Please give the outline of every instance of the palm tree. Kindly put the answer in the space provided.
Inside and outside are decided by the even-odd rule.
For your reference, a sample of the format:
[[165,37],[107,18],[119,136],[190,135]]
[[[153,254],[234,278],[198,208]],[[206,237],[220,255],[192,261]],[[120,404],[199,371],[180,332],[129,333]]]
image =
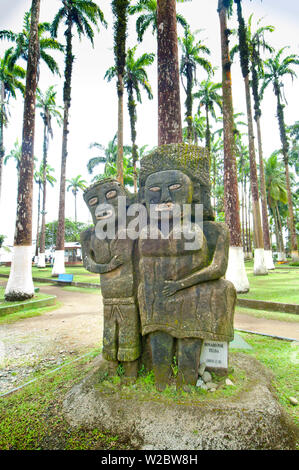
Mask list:
[[112,0],[112,11],[115,19],[114,22],[114,50],[115,68],[117,76],[118,113],[118,122],[117,143],[118,147],[117,166],[117,178],[123,185],[123,106],[124,84],[124,79],[126,56],[126,47],[127,27],[129,0]]
[[33,151],[34,143],[35,107],[35,100],[38,77],[39,47],[38,25],[39,21],[40,5],[40,0],[32,0],[31,15],[31,21],[28,52],[25,98],[24,103],[23,133],[22,148],[22,156],[20,164],[20,176],[18,188],[17,211],[13,258],[9,279],[6,287],[5,294],[6,300],[22,300],[33,297],[34,293],[34,287],[32,279],[32,199],[33,185],[34,155]]
[[[261,18],[257,23],[257,28],[255,33],[252,28],[252,19],[253,15],[250,15],[246,29],[249,61],[252,77],[251,84],[254,100],[254,117],[256,122],[258,143],[259,161],[260,190],[261,198],[263,235],[264,245],[264,252],[265,262],[267,269],[274,269],[274,266],[271,252],[269,227],[266,196],[264,170],[263,163],[263,153],[261,127],[260,121],[261,119],[261,96],[259,92],[259,81],[263,74],[263,62],[261,56],[261,49],[264,51],[272,52],[273,48],[265,41],[265,32],[274,32],[274,27],[270,25],[266,26],[260,26]],[[239,45],[235,45],[233,53],[239,50]]]
[[288,74],[293,78],[297,76],[292,67],[292,65],[299,65],[299,56],[292,54],[282,58],[282,55],[286,48],[282,48],[272,57],[266,60],[264,64],[265,67],[264,82],[262,86],[262,93],[269,84],[272,83],[277,102],[277,117],[279,126],[280,136],[282,147],[283,160],[285,167],[285,175],[288,200],[289,218],[289,222],[291,237],[291,244],[292,260],[299,260],[296,231],[294,219],[294,214],[292,197],[289,170],[289,157],[288,153],[289,149],[289,144],[287,136],[284,114],[283,96],[282,92],[283,80]]
[[[137,194],[137,178],[136,163],[138,159],[138,154],[136,142],[136,127],[137,117],[135,95],[139,103],[142,103],[140,86],[147,92],[149,100],[153,98],[151,87],[148,81],[147,73],[145,67],[153,63],[155,55],[152,53],[145,53],[135,60],[135,54],[137,46],[127,51],[126,61],[123,82],[128,94],[128,108],[130,120],[133,164],[134,172],[134,190]],[[106,72],[105,77],[109,82],[112,78],[117,77],[117,71],[115,67],[112,67]]]
[[[135,6],[129,6],[129,14],[139,14],[136,23],[136,29],[139,42],[142,42],[144,34],[151,25],[153,34],[157,32],[157,0],[138,0]],[[185,30],[189,26],[185,18],[181,14],[176,14],[177,23],[181,25]],[[176,0],[181,3],[189,0]]]
[[218,11],[220,24],[222,59],[222,82],[223,104],[224,164],[224,194],[225,220],[229,228],[230,234],[230,244],[228,266],[226,274],[226,278],[233,282],[236,288],[237,292],[247,292],[249,289],[249,284],[245,269],[243,249],[242,246],[239,199],[238,194],[238,186],[236,160],[235,131],[233,109],[232,93],[231,64],[229,49],[229,39],[230,31],[227,26],[227,15],[232,6],[232,0],[218,0]]
[[43,189],[42,216],[40,243],[40,250],[38,260],[38,267],[45,267],[45,231],[46,201],[46,188],[48,179],[46,174],[48,166],[47,161],[49,141],[49,137],[53,138],[52,122],[52,118],[54,118],[60,127],[62,120],[62,116],[60,112],[61,106],[56,106],[56,95],[57,93],[54,89],[53,85],[48,88],[44,94],[38,89],[37,92],[37,102],[36,107],[42,109],[40,114],[43,120],[44,126],[43,151],[43,166],[44,174],[42,179]]
[[[188,27],[186,28],[184,37],[179,39],[179,43],[182,49],[182,54],[180,66],[180,71],[183,87],[186,93],[186,98],[185,105],[186,111],[185,113],[188,131],[188,139],[190,143],[193,141],[193,127],[192,123],[193,111],[193,90],[194,86],[197,82],[196,77],[196,70],[198,65],[199,65],[210,74],[212,70],[211,64],[207,59],[202,56],[205,54],[210,55],[210,50],[203,44],[201,40],[196,41],[195,37],[199,30],[192,34]],[[185,78],[186,84],[183,82]]]
[[178,48],[177,29],[176,6],[176,0],[157,0],[157,8],[158,58],[158,145],[160,146],[165,144],[178,143],[182,142],[182,130],[179,81],[179,67]]
[[[20,59],[27,61],[29,52],[30,29],[31,11],[29,11],[24,13],[23,28],[21,32],[17,33],[7,30],[0,31],[0,39],[7,40],[13,42],[15,46],[10,55],[7,68],[12,69],[17,61]],[[38,25],[38,32],[40,52],[40,58],[48,67],[52,73],[59,73],[59,69],[57,64],[53,57],[49,53],[50,51],[57,50],[63,52],[64,48],[60,43],[50,36],[51,23],[44,22]],[[38,72],[38,79],[39,77],[39,70]]]
[[67,191],[71,190],[74,196],[75,208],[75,222],[77,222],[77,194],[80,190],[84,191],[86,188],[86,180],[82,179],[82,175],[77,175],[77,176],[70,179],[66,180],[69,184],[67,188]]
[[[106,171],[106,166],[113,163],[117,162],[118,151],[117,140],[117,134],[115,134],[112,140],[108,142],[107,147],[105,147],[101,144],[97,142],[94,142],[90,144],[89,148],[97,148],[101,153],[98,157],[93,157],[88,161],[87,165],[87,169],[90,174],[94,173],[93,172],[95,167],[101,163],[105,163],[105,167],[104,172]],[[131,154],[131,146],[123,146],[125,156]]]
[[25,89],[25,85],[19,80],[25,78],[26,73],[24,69],[16,65],[14,65],[11,69],[8,69],[8,63],[10,56],[12,52],[12,47],[5,52],[5,53],[2,59],[0,59],[0,199],[1,197],[2,179],[2,175],[3,161],[5,152],[4,143],[4,127],[6,127],[8,123],[8,115],[7,108],[9,101],[10,96],[16,99],[16,91],[20,90],[23,95]]
[[241,0],[233,0],[237,5],[238,23],[239,49],[238,47],[242,75],[244,80],[247,113],[250,168],[251,188],[252,196],[252,203],[254,226],[254,238],[255,242],[254,261],[254,275],[267,275],[268,271],[265,264],[264,253],[264,243],[259,200],[259,193],[255,150],[253,124],[252,110],[250,88],[250,76],[249,58],[250,54],[247,29],[242,12]]
[[265,163],[265,179],[267,198],[269,208],[273,215],[276,237],[276,242],[278,254],[278,260],[281,261],[286,259],[285,254],[282,231],[282,226],[278,202],[285,204],[288,202],[286,187],[286,183],[282,164],[278,159],[278,152],[274,152]]
[[52,272],[53,277],[65,272],[64,263],[64,237],[65,203],[66,166],[69,126],[69,114],[71,103],[71,88],[74,57],[73,52],[73,27],[76,27],[79,38],[85,35],[90,40],[93,46],[94,34],[92,24],[98,29],[98,21],[106,25],[102,11],[96,3],[90,0],[62,0],[62,6],[57,13],[51,25],[51,34],[56,37],[60,23],[64,23],[66,28],[64,33],[66,40],[64,81],[63,98],[64,105],[63,124],[62,149],[60,185],[59,210],[58,221],[59,219],[59,228],[57,232],[55,259]]
[[10,153],[5,156],[4,159],[4,165],[6,165],[9,160],[14,160],[16,167],[18,179],[18,183],[19,182],[20,162],[21,162],[22,150],[22,146],[19,144],[18,139],[17,139],[14,144],[14,148],[10,151]]
[[[132,158],[128,157],[129,156],[124,156],[123,161],[123,181],[125,186],[130,186],[130,187],[134,186],[134,181],[135,183],[134,176],[135,176],[134,171],[133,165]],[[104,179],[108,177],[117,178],[117,166],[116,161],[111,161],[106,163],[104,173],[97,175],[92,179],[92,183]]]
[[[43,227],[42,225],[41,236],[39,231],[40,221],[40,214],[42,214],[42,221],[44,218],[44,200],[45,198],[43,194],[43,207],[41,212],[40,207],[41,191],[42,187],[45,188],[46,184],[45,183],[45,179],[53,188],[56,178],[50,173],[55,170],[47,164],[45,169],[44,167],[44,159],[40,165],[39,170],[34,172],[34,180],[38,187],[38,213],[37,222],[36,249],[35,253],[36,259],[36,263],[38,267],[45,267],[45,255],[44,257],[45,249],[40,257],[38,248],[40,247],[41,252],[41,245],[42,239]],[[42,192],[44,193],[44,188]],[[43,258],[42,260],[39,258]]]
[[210,164],[211,166],[211,137],[210,122],[209,118],[210,114],[216,120],[215,105],[217,105],[222,111],[222,97],[216,92],[222,87],[222,83],[215,83],[211,81],[209,75],[209,78],[200,82],[199,87],[199,91],[194,94],[193,97],[199,99],[199,108],[198,113],[200,113],[200,108],[204,106],[206,121],[206,131],[205,135],[206,141],[206,147],[208,151],[208,155]]

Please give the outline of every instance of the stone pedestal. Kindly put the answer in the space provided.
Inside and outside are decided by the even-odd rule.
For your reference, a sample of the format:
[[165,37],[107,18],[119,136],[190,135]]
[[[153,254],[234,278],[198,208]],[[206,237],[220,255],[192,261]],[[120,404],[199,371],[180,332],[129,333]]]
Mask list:
[[187,401],[178,399],[174,400],[156,392],[152,397],[138,394],[134,389],[127,396],[117,389],[99,387],[100,365],[81,383],[73,387],[64,400],[64,415],[70,425],[75,427],[96,428],[119,435],[129,441],[133,447],[148,450],[212,450],[281,449],[286,450],[295,448],[296,430],[274,396],[271,389],[271,372],[263,367],[258,361],[244,354],[232,354],[229,364],[245,372],[246,379],[240,390],[230,395],[216,398],[213,392],[209,392],[204,396]]

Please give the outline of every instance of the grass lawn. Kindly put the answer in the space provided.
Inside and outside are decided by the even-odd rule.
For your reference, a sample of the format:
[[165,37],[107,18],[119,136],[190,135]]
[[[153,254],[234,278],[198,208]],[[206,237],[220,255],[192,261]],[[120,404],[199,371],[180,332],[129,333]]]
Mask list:
[[[83,266],[66,266],[66,274],[74,274],[74,282],[80,282],[93,283],[100,284],[100,279],[98,274],[89,273]],[[32,268],[32,275],[34,279],[34,277],[51,279],[52,268],[49,267],[45,268],[38,268],[34,266]],[[0,274],[5,274],[9,275],[10,267],[0,266]]]
[[[0,399],[0,450],[29,450],[44,449],[87,450],[100,449],[109,450],[116,449],[120,450],[129,449],[128,444],[115,435],[108,434],[98,429],[88,431],[83,428],[73,430],[66,422],[62,413],[62,405],[65,394],[88,373],[91,367],[92,361],[99,353],[99,349],[91,351],[91,355],[72,363],[49,375],[40,374],[37,381],[9,396]],[[246,341],[254,347],[249,351],[242,350],[258,359],[271,370],[275,377],[273,383],[278,399],[294,421],[298,423],[298,408],[291,405],[289,401],[290,396],[298,397],[299,390],[296,355],[296,350],[293,343],[246,334],[241,334]],[[156,400],[176,400],[175,393],[172,395],[169,390],[162,393],[155,391],[152,398]],[[152,387],[152,378],[149,374],[143,380],[143,389],[151,393]],[[199,400],[212,399],[212,395],[219,396],[221,390],[211,393],[201,390]],[[225,394],[225,390],[221,393],[229,399],[230,394]],[[115,385],[119,382],[115,378]]]
[[249,282],[250,284],[250,289],[248,293],[244,294],[238,294],[239,298],[251,299],[286,303],[299,304],[299,269],[290,267],[290,269],[277,267],[277,269],[270,271],[268,275],[264,276],[253,276],[253,262],[246,262],[245,264]]

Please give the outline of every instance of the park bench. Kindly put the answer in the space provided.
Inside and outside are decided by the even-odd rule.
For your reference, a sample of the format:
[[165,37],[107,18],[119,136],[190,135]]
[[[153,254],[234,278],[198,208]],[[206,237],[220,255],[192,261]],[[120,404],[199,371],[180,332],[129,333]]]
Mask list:
[[71,274],[59,274],[58,277],[57,282],[61,284],[71,284],[73,280],[73,275]]

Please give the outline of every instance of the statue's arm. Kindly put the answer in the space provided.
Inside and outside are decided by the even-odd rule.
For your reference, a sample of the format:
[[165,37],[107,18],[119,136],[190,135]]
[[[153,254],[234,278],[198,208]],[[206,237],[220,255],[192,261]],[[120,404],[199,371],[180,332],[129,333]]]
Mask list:
[[123,263],[115,256],[111,259],[109,263],[105,264],[101,264],[97,263],[92,259],[91,254],[91,233],[90,229],[86,230],[80,234],[82,254],[83,263],[84,267],[89,271],[94,273],[103,274],[112,271],[118,267]]
[[212,261],[209,266],[197,271],[186,277],[176,281],[165,281],[165,286],[163,292],[165,295],[169,296],[180,290],[196,285],[200,283],[219,279],[225,274],[227,267],[229,243],[229,233],[227,228],[222,225],[219,230],[219,233]]

